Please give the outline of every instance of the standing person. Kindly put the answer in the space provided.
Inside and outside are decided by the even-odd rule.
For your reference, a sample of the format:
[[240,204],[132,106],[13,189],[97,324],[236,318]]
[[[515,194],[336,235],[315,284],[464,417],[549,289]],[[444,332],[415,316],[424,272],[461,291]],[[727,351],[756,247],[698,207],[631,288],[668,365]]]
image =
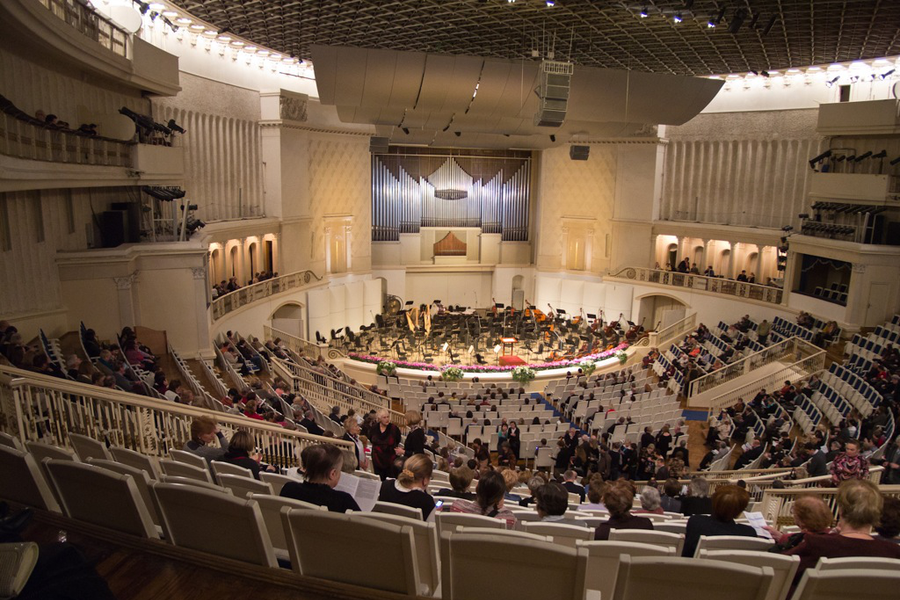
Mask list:
[[841,482],[852,479],[866,479],[868,476],[868,464],[867,460],[859,455],[860,445],[856,439],[850,439],[845,444],[845,451],[834,459],[831,468],[831,480],[833,486],[839,486]]
[[415,410],[408,410],[405,414],[408,430],[406,439],[404,445],[404,456],[407,458],[415,454],[425,454],[426,438],[425,430],[422,426],[422,416],[420,412]]
[[401,433],[398,427],[390,422],[390,413],[385,409],[380,409],[376,414],[376,421],[370,431],[370,441],[372,448],[371,452],[374,471],[383,481],[394,474],[393,462],[396,456],[401,453],[399,446],[401,439]]
[[893,485],[900,484],[900,435],[898,435],[885,453],[885,460],[884,465],[885,469],[884,480],[885,484]]
[[507,432],[507,439],[509,446],[518,462],[520,455],[520,446],[521,444],[519,434],[520,433],[516,422],[513,419],[509,424]]

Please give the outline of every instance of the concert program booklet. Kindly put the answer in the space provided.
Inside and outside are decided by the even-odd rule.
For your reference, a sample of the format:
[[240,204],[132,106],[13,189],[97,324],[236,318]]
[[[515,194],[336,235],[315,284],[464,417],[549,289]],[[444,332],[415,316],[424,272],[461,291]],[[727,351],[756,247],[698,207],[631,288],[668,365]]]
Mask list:
[[363,511],[372,511],[378,498],[381,486],[381,482],[375,480],[363,478],[350,474],[342,473],[339,481],[334,489],[346,492],[352,496]]

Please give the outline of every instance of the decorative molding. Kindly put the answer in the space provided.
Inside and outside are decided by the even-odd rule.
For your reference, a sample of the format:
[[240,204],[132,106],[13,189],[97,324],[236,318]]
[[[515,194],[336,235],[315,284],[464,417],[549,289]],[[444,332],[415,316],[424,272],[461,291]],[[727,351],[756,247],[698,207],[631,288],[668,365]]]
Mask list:
[[206,280],[207,276],[207,271],[205,266],[203,267],[191,267],[193,279],[198,280]]
[[852,263],[852,272],[855,273],[864,274],[866,271],[866,266],[868,266],[864,263]]
[[132,288],[133,284],[137,283],[137,271],[127,276],[121,277],[113,277],[117,290],[122,291],[129,290]]
[[307,108],[308,102],[307,98],[302,98],[282,95],[280,98],[280,118],[283,120],[289,120],[297,122],[307,122]]

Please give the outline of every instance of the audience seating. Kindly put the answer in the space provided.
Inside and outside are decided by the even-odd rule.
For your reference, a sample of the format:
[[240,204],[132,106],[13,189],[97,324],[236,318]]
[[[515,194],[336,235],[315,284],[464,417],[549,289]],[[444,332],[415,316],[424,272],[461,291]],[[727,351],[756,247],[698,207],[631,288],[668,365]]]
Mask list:
[[251,470],[243,467],[226,462],[213,460],[215,461],[210,461],[209,466],[216,480],[223,474],[232,475],[248,478],[253,478],[253,474]]
[[686,531],[687,521],[683,520],[671,520],[663,522],[654,523],[654,531],[678,534],[684,534]]
[[785,600],[789,591],[798,568],[800,560],[799,556],[789,556],[762,551],[742,550],[727,550],[700,550],[697,555],[701,559],[717,560],[758,567],[772,567],[774,576],[773,582],[766,600]]
[[206,467],[200,468],[181,461],[163,459],[159,461],[160,466],[163,473],[168,476],[178,476],[205,482],[212,484],[213,482],[210,471]]
[[610,531],[609,541],[643,543],[673,548],[677,557],[681,555],[684,542],[684,535],[671,533],[660,531],[636,530],[630,529],[614,529]]
[[59,505],[35,460],[29,453],[4,445],[0,445],[0,488],[4,499],[24,505],[58,513],[62,512]]
[[95,458],[105,460],[114,460],[108,449],[104,443],[87,436],[74,433],[68,433],[68,439],[79,459],[84,462],[89,458]]
[[257,480],[251,477],[247,477],[239,475],[220,474],[218,477],[219,485],[227,489],[231,489],[235,497],[242,498],[246,497],[253,493],[269,495],[273,494],[272,488],[268,483]]
[[756,538],[745,536],[709,536],[701,535],[696,548],[695,556],[699,556],[699,553],[703,550],[730,550],[734,551],[741,550],[759,551],[764,552],[768,550],[774,544],[771,540],[760,538]]
[[274,473],[269,473],[262,471],[260,473],[260,480],[270,484],[274,495],[279,495],[284,485],[290,482],[296,482],[299,480],[287,476]]
[[304,510],[327,511],[327,507],[315,505],[294,499],[267,494],[259,494],[253,493],[248,497],[257,502],[261,512],[263,520],[269,535],[276,557],[281,560],[289,561],[288,544],[285,537],[285,531],[282,519],[281,513],[284,508]]
[[416,519],[422,522],[423,518],[422,510],[420,509],[394,503],[381,501],[376,501],[372,512],[396,515]]
[[590,590],[599,591],[601,600],[611,598],[615,589],[620,557],[627,554],[633,557],[662,556],[674,556],[675,548],[641,543],[627,542],[599,541],[579,542],[577,547],[586,550],[588,554],[586,589]]
[[561,547],[553,542],[518,538],[524,534],[512,535],[497,535],[493,532],[441,534],[442,600],[482,600],[486,598],[526,600],[564,599],[584,600],[588,553],[583,549]]
[[0,446],[5,446],[13,448],[18,450],[23,451],[24,449],[21,442],[18,438],[4,432],[0,432]]
[[900,586],[900,572],[881,569],[859,569],[853,568],[824,571],[817,569],[809,569],[805,571],[793,595],[791,600],[844,600],[848,598],[863,597],[867,600],[896,600]]
[[115,446],[111,446],[109,450],[115,461],[140,469],[145,471],[151,479],[158,479],[160,475],[159,469],[155,462],[149,457],[138,452],[125,448]]
[[418,565],[412,528],[379,521],[365,517],[321,511],[289,509],[282,512],[292,568],[302,575],[413,596],[420,595]]
[[158,539],[159,535],[137,486],[130,475],[124,475],[92,465],[65,460],[46,459],[45,464],[60,498],[60,503],[68,517],[143,538]]
[[821,557],[816,566],[817,571],[829,571],[841,569],[888,569],[896,572],[900,572],[900,559],[895,559],[875,557],[847,557],[833,558]]
[[137,488],[151,519],[156,526],[161,527],[161,523],[156,505],[156,500],[151,491],[151,479],[146,471],[124,464],[113,461],[108,461],[96,459],[88,459],[88,464],[117,473],[121,475],[127,475],[131,476],[134,483]]
[[442,535],[446,532],[452,532],[461,527],[476,527],[494,529],[506,529],[506,521],[485,516],[472,514],[441,512],[435,515],[435,521],[437,525],[438,534]]
[[436,525],[432,523],[426,523],[420,520],[386,513],[365,512],[353,513],[357,516],[372,518],[379,521],[401,526],[407,526],[411,528],[413,533],[418,563],[419,583],[419,588],[424,595],[433,595],[439,586],[440,568],[438,557],[439,553],[439,545]]
[[724,598],[731,600],[765,600],[775,577],[771,567],[753,567],[695,558],[667,557],[632,557],[624,554],[621,558],[613,600],[646,600],[652,598],[690,598],[694,600],[720,600]]
[[594,530],[584,526],[555,522],[548,523],[542,522],[525,522],[522,527],[525,532],[543,536],[547,536],[552,538],[553,543],[569,547],[576,547],[577,541],[588,541],[593,539],[594,534]]
[[240,498],[192,485],[153,482],[152,488],[158,504],[164,533],[167,540],[175,545],[205,552],[227,558],[264,566],[277,567],[277,560],[258,505],[254,500]]
[[233,495],[232,490],[223,487],[211,482],[193,478],[187,477],[167,475],[164,474],[157,480],[163,483],[186,485],[198,487],[220,493],[225,493],[229,495]]
[[41,468],[45,478],[49,483],[50,479],[49,473],[46,468],[45,459],[53,459],[65,461],[79,461],[75,453],[60,447],[37,442],[26,442],[27,450],[32,456]]
[[206,459],[200,456],[187,451],[181,450],[170,449],[168,453],[170,460],[188,464],[201,469],[209,469],[209,465]]

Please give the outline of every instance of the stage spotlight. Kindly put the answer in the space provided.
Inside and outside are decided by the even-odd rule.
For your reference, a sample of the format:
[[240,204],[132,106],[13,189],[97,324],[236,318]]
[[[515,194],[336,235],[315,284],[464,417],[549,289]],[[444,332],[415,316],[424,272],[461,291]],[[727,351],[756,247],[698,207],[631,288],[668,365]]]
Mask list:
[[728,32],[732,34],[736,34],[740,30],[743,25],[747,15],[747,11],[743,8],[738,8],[735,12],[734,16],[729,24]]
[[876,154],[872,155],[873,160],[874,159],[882,159],[886,157],[887,156],[887,152],[884,148],[883,150]]
[[889,162],[890,166],[896,166],[899,162],[900,164],[900,157],[898,157]]
[[458,131],[454,132],[454,133],[456,137],[460,137],[461,136],[461,132],[459,131]]
[[646,8],[642,8],[639,14],[641,18],[647,18],[649,15],[648,9],[645,7]]
[[556,136],[552,134],[549,137],[551,142],[554,143],[556,142]]
[[771,30],[775,24],[777,20],[777,15],[773,15],[768,22],[762,31],[762,36],[766,36]]
[[682,17],[680,13],[676,13],[673,17],[673,22],[677,24],[682,22],[683,21]]

